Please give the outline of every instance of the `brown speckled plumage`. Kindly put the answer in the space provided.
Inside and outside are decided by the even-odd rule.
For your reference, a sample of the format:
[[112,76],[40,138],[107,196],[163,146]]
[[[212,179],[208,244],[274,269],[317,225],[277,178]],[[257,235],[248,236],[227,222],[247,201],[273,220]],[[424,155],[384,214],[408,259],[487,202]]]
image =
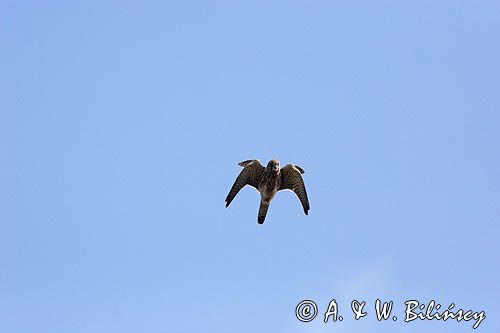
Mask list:
[[302,204],[304,212],[307,216],[310,208],[304,182],[301,175],[305,171],[297,165],[289,164],[281,169],[279,160],[271,160],[266,167],[262,166],[259,160],[247,160],[238,164],[243,168],[225,199],[227,208],[239,191],[246,185],[250,185],[259,191],[261,195],[261,199],[258,217],[258,223],[263,225],[271,201],[277,192],[281,190],[290,190],[294,192],[300,200]]

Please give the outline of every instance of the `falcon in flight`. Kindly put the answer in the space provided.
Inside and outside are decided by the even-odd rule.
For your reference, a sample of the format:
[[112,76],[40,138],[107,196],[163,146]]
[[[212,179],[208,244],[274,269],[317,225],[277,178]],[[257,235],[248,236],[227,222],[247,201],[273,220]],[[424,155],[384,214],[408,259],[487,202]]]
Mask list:
[[307,215],[310,208],[305,185],[301,175],[305,172],[300,166],[292,164],[288,164],[281,169],[279,160],[270,160],[266,168],[257,160],[247,160],[238,164],[244,168],[237,178],[225,200],[227,208],[237,194],[245,185],[249,185],[258,190],[261,195],[261,199],[258,217],[258,223],[263,224],[271,201],[277,192],[281,190],[290,190],[294,192],[300,200],[305,214]]

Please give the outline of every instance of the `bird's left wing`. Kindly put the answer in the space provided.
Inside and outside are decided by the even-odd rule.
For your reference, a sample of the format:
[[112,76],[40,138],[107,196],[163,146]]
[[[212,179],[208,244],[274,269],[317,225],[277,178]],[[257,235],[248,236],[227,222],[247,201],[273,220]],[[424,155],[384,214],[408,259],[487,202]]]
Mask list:
[[280,190],[284,190],[288,189],[294,192],[300,200],[303,207],[304,212],[307,216],[310,207],[306,190],[305,185],[303,179],[301,175],[305,172],[300,166],[288,164],[281,169],[281,181]]
[[261,179],[265,169],[262,165],[259,160],[249,160],[238,163],[243,168],[233,185],[225,200],[227,208],[237,194],[245,185],[249,185],[254,187],[258,190],[258,184]]

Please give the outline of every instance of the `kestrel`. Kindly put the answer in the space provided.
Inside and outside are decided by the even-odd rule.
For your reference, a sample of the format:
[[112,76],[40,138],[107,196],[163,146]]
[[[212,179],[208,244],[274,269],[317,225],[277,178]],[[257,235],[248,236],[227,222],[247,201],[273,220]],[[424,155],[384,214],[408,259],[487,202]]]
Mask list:
[[257,160],[247,160],[238,164],[244,168],[237,178],[225,200],[227,208],[237,194],[245,185],[249,185],[258,190],[261,195],[261,199],[258,217],[258,223],[263,224],[271,201],[277,192],[281,190],[290,190],[294,192],[300,200],[305,214],[307,215],[310,208],[305,185],[301,175],[305,172],[300,166],[292,164],[288,164],[281,169],[279,160],[270,160],[266,168]]

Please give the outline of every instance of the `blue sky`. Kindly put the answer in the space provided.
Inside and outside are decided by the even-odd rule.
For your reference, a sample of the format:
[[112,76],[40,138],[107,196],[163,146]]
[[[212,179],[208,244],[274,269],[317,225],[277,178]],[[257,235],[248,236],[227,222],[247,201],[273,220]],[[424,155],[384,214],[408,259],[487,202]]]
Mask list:
[[[404,301],[413,299],[487,312],[478,332],[498,332],[500,181],[500,43],[500,3],[493,1],[343,2],[321,1],[141,1],[5,1],[0,4],[0,260],[0,331],[5,332],[331,332],[335,330],[346,332],[471,332],[473,323],[425,321],[403,323]],[[257,226],[258,194],[250,188],[243,189],[228,209],[223,206],[225,197],[240,169],[237,162],[255,158],[302,165],[312,209],[305,217],[298,200],[289,192],[279,193],[270,208],[265,225]],[[316,301],[321,314],[310,324],[299,322],[294,316],[295,306],[304,298]],[[377,322],[372,307],[376,299],[393,300],[398,321]],[[333,297],[338,301],[343,322],[323,324],[320,317]],[[368,316],[356,322],[348,306],[353,299],[366,300]]]

